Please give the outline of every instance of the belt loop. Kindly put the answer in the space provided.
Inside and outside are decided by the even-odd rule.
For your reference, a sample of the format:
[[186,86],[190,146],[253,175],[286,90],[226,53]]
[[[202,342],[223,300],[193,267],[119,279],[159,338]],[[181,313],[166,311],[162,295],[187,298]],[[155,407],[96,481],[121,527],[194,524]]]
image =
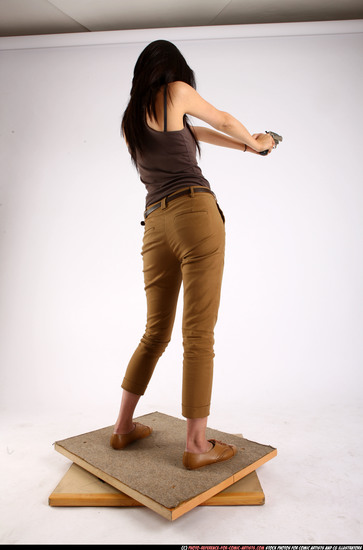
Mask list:
[[166,209],[166,197],[164,197],[161,201],[161,208],[162,210]]
[[190,195],[192,199],[194,196],[194,187],[190,187]]

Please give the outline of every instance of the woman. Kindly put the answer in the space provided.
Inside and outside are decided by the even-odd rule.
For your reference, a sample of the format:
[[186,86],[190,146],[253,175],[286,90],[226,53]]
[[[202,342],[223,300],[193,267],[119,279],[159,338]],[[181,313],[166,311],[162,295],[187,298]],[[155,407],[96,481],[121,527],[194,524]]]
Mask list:
[[[217,319],[223,270],[225,237],[224,220],[208,181],[204,178],[196,160],[196,151],[199,141],[255,153],[273,149],[274,141],[269,134],[250,134],[244,126],[230,114],[220,111],[207,102],[196,92],[194,74],[177,48],[170,42],[159,40],[148,45],[140,55],[135,66],[129,103],[123,116],[122,129],[132,159],[146,188],[145,230],[142,249],[147,307],[147,323],[145,333],[130,361],[122,385],[123,391],[119,415],[110,441],[112,448],[121,449],[134,441],[151,435],[151,428],[133,422],[134,411],[140,397],[145,391],[157,362],[170,340],[180,287],[183,282],[183,344],[184,350],[183,371],[182,414],[187,420],[186,446],[182,461],[186,468],[193,469],[232,458],[236,452],[235,446],[205,438],[212,388],[214,329]],[[188,122],[187,115],[195,117],[215,128],[191,127]]]

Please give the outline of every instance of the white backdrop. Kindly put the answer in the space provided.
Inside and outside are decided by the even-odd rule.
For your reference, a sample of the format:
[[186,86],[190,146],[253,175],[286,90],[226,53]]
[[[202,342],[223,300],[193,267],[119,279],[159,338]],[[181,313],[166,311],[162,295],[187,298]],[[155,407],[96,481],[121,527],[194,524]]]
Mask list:
[[[118,33],[93,33],[86,44],[67,45],[68,37],[27,37],[18,48],[16,40],[0,39],[1,173],[0,401],[2,409],[87,411],[97,409],[110,412],[110,425],[117,411],[124,369],[145,327],[145,303],[140,252],[143,228],[141,224],[145,193],[119,134],[121,117],[128,99],[134,63],[146,44],[157,37],[173,40],[196,73],[198,90],[208,101],[238,117],[251,132],[274,130],[283,135],[284,141],[268,158],[202,145],[201,165],[226,215],[227,249],[221,308],[216,333],[216,350],[212,414],[241,414],[257,404],[273,402],[345,402],[360,397],[362,381],[362,283],[363,277],[362,240],[363,234],[361,148],[363,80],[362,68],[363,22],[341,23],[316,26],[308,23],[212,29],[204,28]],[[173,340],[157,367],[141,409],[180,415],[182,349],[179,308]],[[109,38],[112,44],[97,44],[97,36]]]

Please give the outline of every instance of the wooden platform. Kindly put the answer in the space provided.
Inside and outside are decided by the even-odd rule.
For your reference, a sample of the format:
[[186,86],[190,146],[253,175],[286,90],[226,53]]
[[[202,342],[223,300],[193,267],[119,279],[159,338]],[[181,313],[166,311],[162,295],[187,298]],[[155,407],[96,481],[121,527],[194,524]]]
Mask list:
[[56,442],[55,449],[85,470],[142,504],[148,507],[169,520],[174,520],[226,489],[277,455],[276,449],[268,445],[264,445],[230,434],[207,428],[207,437],[235,444],[238,449],[237,455],[228,461],[192,471],[186,470],[181,463],[185,443],[186,421],[156,412],[135,419],[154,428],[151,437],[135,442],[121,451],[116,451],[110,447],[109,440],[113,430],[113,425]]
[[[73,463],[49,497],[49,505],[56,507],[135,507],[144,505],[101,480],[96,477],[79,466]],[[210,506],[233,506],[231,505],[248,506],[263,505],[265,501],[265,496],[256,472],[252,472],[226,489],[199,505]]]

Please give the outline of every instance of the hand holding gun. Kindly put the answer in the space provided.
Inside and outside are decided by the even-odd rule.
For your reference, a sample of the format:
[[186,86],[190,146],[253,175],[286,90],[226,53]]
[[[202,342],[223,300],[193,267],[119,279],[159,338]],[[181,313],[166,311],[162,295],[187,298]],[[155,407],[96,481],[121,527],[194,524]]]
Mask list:
[[[265,133],[269,134],[273,139],[275,143],[275,145],[273,148],[275,149],[279,143],[283,140],[282,136],[274,132],[270,131],[265,131]],[[267,150],[265,150],[259,153],[261,155],[267,155],[269,151]]]

